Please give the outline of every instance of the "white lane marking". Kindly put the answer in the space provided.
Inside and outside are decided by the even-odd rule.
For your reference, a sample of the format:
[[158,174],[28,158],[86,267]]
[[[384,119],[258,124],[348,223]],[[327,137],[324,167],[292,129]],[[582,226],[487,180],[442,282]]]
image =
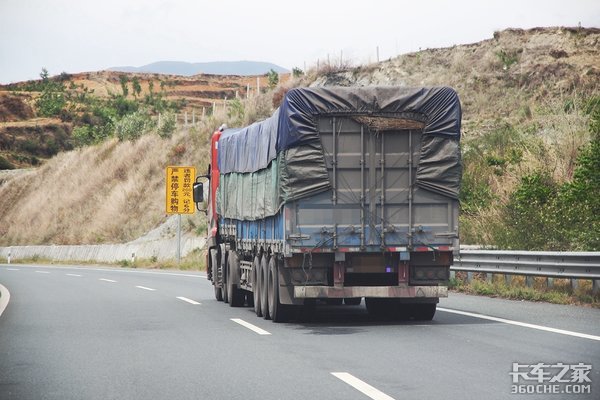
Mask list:
[[155,291],[156,289],[151,288],[143,286],[134,286],[137,288],[149,291]]
[[37,270],[34,272],[44,274],[49,274],[51,273],[47,271],[43,271]]
[[65,275],[73,277],[82,277],[82,275],[78,274],[72,274],[68,273]]
[[507,324],[529,328],[544,331],[587,339],[600,341],[600,336],[591,335],[577,332],[560,329],[539,325],[521,322],[502,318],[495,317],[479,314],[456,310],[437,307],[437,310],[450,313],[473,317]]
[[7,268],[8,271],[18,271],[21,269],[13,268]]
[[10,300],[10,293],[7,288],[0,284],[0,316],[2,315],[8,304]]
[[232,318],[231,321],[235,322],[251,330],[260,335],[270,335],[272,334],[260,328],[241,319],[236,318]]
[[[109,272],[125,273],[146,274],[160,275],[175,276],[195,278],[207,278],[206,274],[202,273],[194,274],[187,273],[164,272],[160,272],[149,270],[132,270],[124,269],[116,267],[112,268],[97,268],[81,266],[70,266],[66,265],[58,266],[52,266],[48,265],[43,268],[52,269],[60,269],[65,270],[69,269],[74,270],[96,271]],[[34,268],[40,266],[30,265],[23,265],[24,268]]]
[[193,305],[201,305],[201,303],[195,301],[185,297],[175,297],[178,299]]
[[377,400],[394,400],[393,398],[382,392],[372,386],[348,373],[344,372],[332,372],[331,374],[337,378],[348,384],[372,399]]
[[101,281],[113,283],[116,283],[117,281],[109,279],[101,278],[99,280]]

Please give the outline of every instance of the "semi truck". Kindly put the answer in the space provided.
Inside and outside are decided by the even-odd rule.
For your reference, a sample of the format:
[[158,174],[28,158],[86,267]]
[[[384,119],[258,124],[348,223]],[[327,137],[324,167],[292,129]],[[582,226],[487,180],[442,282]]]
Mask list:
[[458,223],[458,198],[461,175],[460,137],[461,107],[457,93],[450,87],[411,88],[387,86],[383,87],[311,87],[290,89],[271,117],[243,128],[219,128],[212,136],[207,182],[196,179],[194,194],[196,205],[205,204],[208,221],[207,276],[214,286],[215,298],[233,307],[252,306],[257,316],[277,322],[286,321],[300,311],[311,311],[321,303],[359,305],[364,299],[369,313],[427,320],[433,319],[439,298],[447,296],[450,265],[459,248]]

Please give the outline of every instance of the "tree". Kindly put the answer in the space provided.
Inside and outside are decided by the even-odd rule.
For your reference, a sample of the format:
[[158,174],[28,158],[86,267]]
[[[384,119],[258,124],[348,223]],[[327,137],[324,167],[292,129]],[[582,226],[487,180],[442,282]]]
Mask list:
[[134,77],[132,80],[132,84],[135,97],[139,96],[141,92],[141,87],[140,82],[138,77]]
[[38,111],[41,116],[50,117],[59,115],[66,104],[66,101],[64,95],[64,85],[60,82],[55,82],[49,78],[49,74],[46,68],[42,68],[40,75],[42,81],[40,85],[41,93],[40,97],[37,99],[36,104]]
[[123,97],[127,97],[128,93],[128,87],[127,85],[129,81],[127,76],[122,74],[119,77],[120,82],[123,94]]
[[279,76],[277,72],[275,70],[271,69],[267,74],[268,82],[270,88],[273,89],[279,82]]
[[302,69],[295,67],[294,67],[292,71],[293,77],[297,78],[303,75],[304,75],[304,71]]

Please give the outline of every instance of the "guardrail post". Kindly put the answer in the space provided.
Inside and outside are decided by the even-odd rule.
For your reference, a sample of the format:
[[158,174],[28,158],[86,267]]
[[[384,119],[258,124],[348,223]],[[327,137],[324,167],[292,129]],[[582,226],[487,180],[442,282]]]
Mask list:
[[554,278],[550,277],[547,277],[546,280],[546,285],[549,289],[554,287]]
[[594,296],[600,293],[600,280],[592,280],[592,293]]
[[493,274],[489,273],[486,273],[486,280],[488,283],[492,283],[493,281]]
[[526,286],[530,288],[533,286],[534,278],[533,276],[526,276],[525,281],[526,279]]
[[578,283],[577,279],[570,279],[571,286],[572,290],[576,290],[578,287]]
[[450,271],[450,279],[454,280],[455,278],[456,280],[456,272],[454,271]]
[[505,281],[505,285],[508,286],[510,286],[512,282],[512,278],[510,274],[505,274],[504,277]]
[[473,272],[467,272],[467,282],[470,283],[471,283],[471,282],[473,278]]
[[11,264],[11,252],[10,248],[8,252],[7,263],[10,264]]

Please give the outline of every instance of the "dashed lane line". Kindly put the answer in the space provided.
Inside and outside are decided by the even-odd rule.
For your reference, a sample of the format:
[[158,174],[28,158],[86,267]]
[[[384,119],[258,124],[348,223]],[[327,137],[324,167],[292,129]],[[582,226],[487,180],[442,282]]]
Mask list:
[[112,283],[117,283],[117,281],[109,279],[103,278],[98,279],[101,281]]
[[78,274],[73,274],[67,273],[66,276],[77,277],[82,277],[82,275]]
[[600,341],[600,336],[591,335],[577,332],[560,329],[539,325],[527,323],[506,319],[468,312],[451,309],[442,308],[438,307],[437,310],[444,312],[467,316],[496,322],[518,326],[533,329],[555,333],[564,335],[593,340]]
[[372,386],[361,380],[346,372],[332,372],[331,374],[362,393],[374,400],[394,400],[393,398],[382,392]]
[[16,268],[6,268],[6,270],[11,271],[20,271],[20,269]]
[[155,291],[156,289],[143,286],[134,286],[137,288],[144,290],[151,291]]
[[237,318],[231,318],[231,322],[232,321],[241,325],[251,330],[260,335],[271,335],[271,333],[260,328],[241,319]]
[[185,297],[175,297],[180,300],[188,303],[194,305],[201,305],[201,303],[195,301]]
[[50,272],[46,271],[37,270],[34,272],[38,273],[43,274],[50,274]]

